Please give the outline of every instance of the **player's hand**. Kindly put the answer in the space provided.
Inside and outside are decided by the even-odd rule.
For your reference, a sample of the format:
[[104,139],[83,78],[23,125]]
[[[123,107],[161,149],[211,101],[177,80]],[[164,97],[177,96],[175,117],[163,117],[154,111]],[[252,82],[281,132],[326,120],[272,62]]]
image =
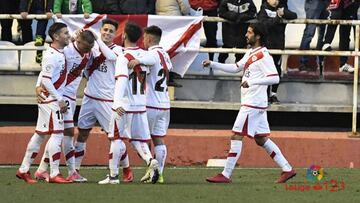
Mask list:
[[63,113],[65,113],[67,111],[68,107],[65,101],[63,100],[61,101],[59,101],[60,112]]
[[277,14],[279,17],[283,17],[284,13],[284,8],[278,8],[277,13]]
[[245,81],[241,83],[241,87],[245,88],[249,88],[249,83],[248,85],[247,81]]
[[53,13],[49,12],[46,12],[47,19],[53,18],[52,17]]
[[116,109],[116,113],[120,116],[122,116],[126,113],[125,109],[124,109],[121,107],[120,107]]
[[90,14],[88,13],[84,13],[84,18],[86,19],[90,18]]
[[21,12],[20,14],[23,19],[26,19],[28,15],[28,12]]
[[37,99],[37,101],[39,104],[43,103],[46,99],[45,95],[44,95],[47,91],[41,86],[37,87],[36,87],[35,91]]
[[211,61],[207,59],[203,61],[202,62],[203,68],[208,68],[210,66],[211,62]]
[[132,59],[134,60],[129,61],[128,66],[129,69],[132,69],[136,66],[140,64],[140,61],[136,59]]
[[57,13],[55,14],[57,18],[62,18],[62,14],[61,13]]

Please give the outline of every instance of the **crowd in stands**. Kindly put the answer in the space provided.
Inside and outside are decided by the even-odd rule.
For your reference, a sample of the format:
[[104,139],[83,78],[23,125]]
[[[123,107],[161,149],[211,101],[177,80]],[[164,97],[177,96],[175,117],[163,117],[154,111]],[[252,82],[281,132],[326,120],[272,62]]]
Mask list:
[[[286,24],[281,24],[281,19],[297,19],[297,13],[288,10],[288,0],[262,0],[261,8],[256,8],[253,0],[15,0],[11,1],[0,1],[0,14],[13,14],[20,13],[23,19],[18,21],[21,28],[21,32],[22,44],[35,40],[35,45],[40,46],[44,44],[46,26],[48,20],[38,20],[35,37],[32,36],[32,20],[26,19],[27,14],[46,14],[50,19],[53,13],[60,19],[62,14],[83,14],[86,19],[92,13],[121,14],[151,14],[181,16],[190,15],[191,11],[201,11],[203,16],[219,16],[229,21],[222,24],[223,48],[245,48],[247,43],[245,36],[249,20],[257,19],[264,24],[268,30],[267,48],[272,49],[285,49],[285,30]],[[304,7],[307,19],[333,19],[356,20],[360,2],[352,0],[305,0]],[[316,50],[332,50],[331,45],[338,25],[323,25],[319,26],[311,24],[307,24],[300,45],[300,49],[305,50],[310,49],[310,44],[317,27],[319,27],[319,31]],[[214,22],[203,22],[206,39],[205,47],[218,47],[216,36],[218,28],[218,23]],[[349,50],[350,34],[351,26],[341,25],[339,30],[339,50]],[[12,41],[12,19],[1,19],[1,40],[6,41]],[[347,63],[348,58],[344,56],[340,58],[340,66],[339,71],[344,72],[353,72],[354,68]],[[315,71],[308,64],[309,60],[307,56],[301,56],[299,71]],[[278,102],[276,96],[278,84],[269,89],[270,102]],[[281,71],[280,65],[281,61],[281,55],[272,55],[280,75]],[[217,60],[223,64],[228,57],[228,53],[221,53]],[[37,53],[36,62],[41,62],[41,52]],[[318,67],[322,66],[323,57],[318,57]],[[235,61],[241,60],[242,54],[235,54]],[[214,61],[214,54],[209,52],[209,59]]]

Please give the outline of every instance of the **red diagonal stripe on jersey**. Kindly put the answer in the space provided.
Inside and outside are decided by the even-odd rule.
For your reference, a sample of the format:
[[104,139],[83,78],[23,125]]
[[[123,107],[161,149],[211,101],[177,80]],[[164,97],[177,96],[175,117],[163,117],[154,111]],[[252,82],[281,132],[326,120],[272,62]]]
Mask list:
[[[142,76],[141,73],[142,70],[140,65],[136,65],[133,69],[135,73],[136,71],[137,76],[137,80],[138,79],[140,83],[144,85],[144,90],[146,89],[146,85],[145,78],[146,80],[145,76],[147,75]],[[131,54],[127,53],[126,52],[125,57],[126,59],[127,57],[128,61],[135,60],[135,59]]]
[[166,74],[166,84],[169,80],[169,70],[167,66],[167,64],[162,53],[159,51],[157,51],[158,54],[160,58],[161,64],[164,70],[165,76]]
[[65,58],[65,62],[64,66],[65,65],[63,69],[61,70],[60,75],[60,76],[57,81],[53,84],[56,90],[57,89],[63,84],[63,83],[66,79],[67,67],[67,63]]
[[96,57],[88,70],[89,74],[89,78],[93,73],[106,59],[106,58],[103,54],[102,52],[98,57]]
[[182,45],[180,44],[184,44],[185,47],[186,45],[191,38],[197,31],[201,29],[201,22],[202,24],[201,20],[200,22],[196,24],[192,24],[183,34],[179,40],[167,51],[170,57],[171,58],[172,58],[177,55],[177,54],[176,50]]
[[89,57],[86,55],[85,55],[80,64],[75,68],[74,68],[68,73],[67,78],[66,85],[70,84],[72,82],[78,77],[81,75],[82,71],[85,67],[88,61],[89,61]]
[[250,55],[246,63],[245,64],[244,70],[245,70],[253,63],[263,58],[264,56],[263,52],[261,51],[259,51],[252,55]]

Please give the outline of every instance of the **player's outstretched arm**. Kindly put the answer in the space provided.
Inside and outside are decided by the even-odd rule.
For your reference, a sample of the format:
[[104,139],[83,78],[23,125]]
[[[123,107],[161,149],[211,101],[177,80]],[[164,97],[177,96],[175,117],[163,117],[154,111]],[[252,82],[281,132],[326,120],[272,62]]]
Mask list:
[[[103,53],[107,60],[114,61],[116,61],[117,57],[117,55],[104,43],[101,39],[97,38],[96,41],[99,46],[100,49],[102,53]],[[94,34],[95,36],[95,33]]]
[[280,80],[279,76],[277,75],[279,74],[275,74],[273,75],[269,75],[265,77],[256,79],[250,80],[247,81],[248,85],[248,86],[257,85],[269,85],[278,84]]
[[210,67],[211,68],[219,70],[226,72],[233,73],[237,73],[241,71],[243,69],[240,67],[236,65],[238,64],[226,64],[215,62],[208,60],[204,60],[202,63],[204,68]]

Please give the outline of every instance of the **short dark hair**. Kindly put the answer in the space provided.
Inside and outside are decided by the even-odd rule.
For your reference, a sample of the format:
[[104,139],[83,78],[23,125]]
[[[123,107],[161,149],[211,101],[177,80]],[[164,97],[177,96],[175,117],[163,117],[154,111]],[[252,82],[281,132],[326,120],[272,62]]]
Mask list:
[[109,24],[114,26],[117,31],[118,27],[118,22],[112,19],[104,19],[102,22],[102,26],[106,25],[104,24]]
[[255,35],[259,35],[260,37],[260,42],[262,46],[265,46],[267,42],[267,31],[265,27],[266,26],[261,23],[252,23],[248,26],[252,28]]
[[67,25],[63,23],[57,22],[56,22],[50,26],[48,32],[48,34],[53,41],[54,39],[54,34],[56,34],[63,28],[67,27]]
[[157,27],[159,26],[151,25],[153,26],[146,27],[144,30],[145,33],[148,34],[155,36],[159,42],[161,40],[162,32],[161,28]]
[[85,30],[83,31],[79,34],[79,36],[80,38],[90,44],[94,43],[95,39],[95,38],[94,34],[90,31],[89,30]]
[[133,22],[129,21],[128,21],[125,26],[125,30],[124,30],[126,34],[127,38],[130,42],[135,43],[139,40],[142,35],[142,30],[140,26]]

